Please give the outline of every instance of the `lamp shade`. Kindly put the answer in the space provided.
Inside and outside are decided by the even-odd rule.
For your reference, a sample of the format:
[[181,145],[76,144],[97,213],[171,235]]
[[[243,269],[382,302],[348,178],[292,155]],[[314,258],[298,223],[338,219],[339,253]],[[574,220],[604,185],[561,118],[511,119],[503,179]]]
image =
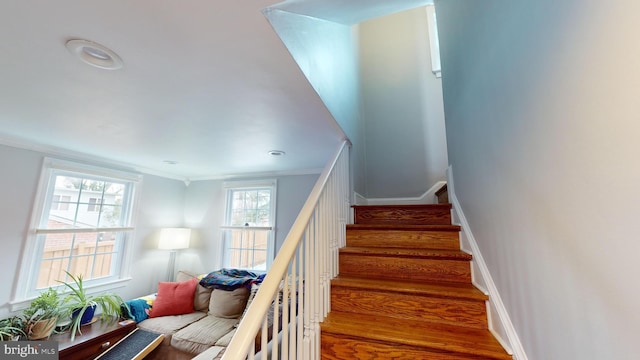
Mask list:
[[163,228],[160,232],[160,236],[158,246],[159,249],[165,249],[169,250],[184,249],[189,247],[190,238],[191,234],[191,229],[187,228]]

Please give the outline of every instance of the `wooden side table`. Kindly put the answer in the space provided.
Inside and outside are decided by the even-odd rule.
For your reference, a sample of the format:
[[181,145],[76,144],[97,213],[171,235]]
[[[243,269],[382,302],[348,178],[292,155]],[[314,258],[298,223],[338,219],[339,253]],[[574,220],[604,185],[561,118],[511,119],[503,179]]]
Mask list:
[[126,321],[122,322],[115,320],[105,322],[98,320],[92,324],[81,327],[82,335],[76,334],[74,341],[71,341],[69,332],[58,334],[51,336],[49,340],[58,342],[59,350],[59,360],[89,360],[95,358],[107,350],[132,331],[136,329],[136,323],[133,321]]

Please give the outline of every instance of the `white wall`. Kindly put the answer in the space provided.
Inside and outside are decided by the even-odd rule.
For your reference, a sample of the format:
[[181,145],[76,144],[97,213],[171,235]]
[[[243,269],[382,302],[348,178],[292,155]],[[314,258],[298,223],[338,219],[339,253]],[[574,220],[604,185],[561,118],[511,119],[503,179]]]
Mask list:
[[640,170],[636,158],[640,151],[640,103],[637,99],[640,87],[640,44],[638,40],[640,3],[628,0],[605,2],[590,0],[551,1],[448,0],[436,1],[443,69],[443,85],[449,159],[454,174],[456,195],[515,327],[529,359],[636,359],[638,355],[640,289],[637,285],[640,223]]
[[183,215],[185,191],[185,182],[144,174],[139,201],[139,206],[136,216],[136,227],[134,235],[134,246],[131,276],[132,280],[126,287],[120,291],[124,299],[128,299],[155,292],[159,281],[167,281],[167,270],[169,262],[169,252],[165,250],[157,250],[160,228],[167,227],[181,227],[186,225],[183,221]]
[[362,95],[362,105],[365,128],[365,142],[366,192],[360,194],[370,198],[419,197],[438,181],[445,180],[448,165],[441,82],[431,71],[427,17],[425,6],[359,23],[360,45],[359,43]]
[[1,269],[0,274],[0,284],[4,284],[0,288],[0,318],[9,312],[7,303],[11,298],[15,285],[15,277],[18,272],[24,241],[28,228],[42,164],[42,155],[35,152],[22,150],[0,145],[0,166],[2,173],[0,180],[1,199],[0,204],[0,245],[2,249],[0,256]]
[[447,157],[441,82],[431,72],[426,9],[420,7],[371,20],[352,26],[280,10],[279,8],[298,10],[293,3],[267,9],[265,14],[297,63],[336,120],[353,144],[351,155],[354,190],[363,196],[378,198],[405,197],[419,197],[438,181],[444,180],[448,163]]
[[[265,15],[309,81],[352,144],[350,164],[353,170],[353,183],[356,191],[364,191],[365,186],[363,125],[360,113],[360,92],[358,78],[358,28],[333,22],[280,10],[274,7],[266,10]],[[283,7],[287,7],[288,3],[282,3]]]
[[[200,273],[212,271],[221,268],[220,251],[222,247],[222,232],[219,228],[224,222],[226,194],[223,180],[210,180],[208,181],[198,181],[190,184],[186,191],[185,218],[186,225],[193,228],[195,244],[189,249],[184,251],[180,254],[178,266],[184,269]],[[276,220],[276,239],[275,243],[276,251],[280,248],[284,240],[318,177],[317,173],[310,175],[303,175],[271,177],[277,179]],[[244,178],[240,179],[228,179],[224,181],[245,180],[257,180],[254,178]]]

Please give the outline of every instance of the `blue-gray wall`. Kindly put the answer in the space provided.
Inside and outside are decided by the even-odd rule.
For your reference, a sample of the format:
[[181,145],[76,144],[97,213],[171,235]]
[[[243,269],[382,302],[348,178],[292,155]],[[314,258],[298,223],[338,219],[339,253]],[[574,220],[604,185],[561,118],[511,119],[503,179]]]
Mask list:
[[552,1],[436,0],[443,71],[443,87],[449,160],[452,167],[456,195],[529,359],[636,359],[638,355],[640,290],[637,285],[640,223],[640,167],[636,158],[640,152],[640,106],[637,98],[640,81],[639,3],[631,0],[608,2],[585,0]]

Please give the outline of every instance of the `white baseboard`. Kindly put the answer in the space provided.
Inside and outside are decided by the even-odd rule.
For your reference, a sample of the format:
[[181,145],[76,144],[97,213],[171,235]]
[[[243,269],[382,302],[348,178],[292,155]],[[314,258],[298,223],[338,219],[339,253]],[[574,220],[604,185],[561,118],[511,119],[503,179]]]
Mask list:
[[454,222],[461,226],[461,247],[473,255],[472,266],[472,277],[474,285],[489,295],[489,300],[487,306],[488,313],[489,329],[509,354],[513,356],[515,360],[527,360],[527,357],[511,320],[480,251],[480,250],[455,194],[455,185],[451,166],[448,167],[447,174],[447,182],[449,199],[453,206],[453,217]]
[[356,193],[356,204],[361,205],[401,205],[424,204],[432,204],[437,203],[435,193],[443,186],[447,184],[447,181],[438,181],[429,189],[425,193],[418,197],[398,198],[366,198]]

